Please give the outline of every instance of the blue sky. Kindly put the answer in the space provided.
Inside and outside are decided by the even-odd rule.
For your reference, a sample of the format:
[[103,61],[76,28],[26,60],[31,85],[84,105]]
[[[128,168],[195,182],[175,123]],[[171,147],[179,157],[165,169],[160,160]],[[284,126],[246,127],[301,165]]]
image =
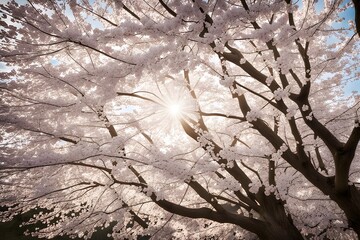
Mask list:
[[[354,91],[360,92],[360,79],[358,79],[358,80],[350,82],[345,86],[345,94],[350,94]],[[354,8],[351,8],[344,12],[345,13],[341,16],[345,18],[345,21],[352,20],[354,20],[354,17],[355,13]],[[355,37],[357,41],[360,41],[360,37],[357,35]],[[356,54],[360,54],[358,53],[353,53]],[[359,70],[359,67],[358,68]]]
[[[353,81],[346,84],[345,89],[345,94],[350,94],[354,91],[360,92],[360,79],[355,80],[357,81]],[[354,8],[351,8],[344,12],[345,13],[341,16],[344,17],[346,22],[349,20],[354,20],[354,16],[355,14]],[[357,35],[355,37],[357,41],[360,41],[360,37]],[[360,54],[358,53],[353,53],[356,54]],[[358,69],[359,72],[359,67],[357,67]]]
[[[347,8],[340,16],[344,18],[344,21],[340,23],[334,23],[334,27],[339,27],[337,28],[346,27],[349,25],[347,25],[348,21],[352,20],[353,21],[354,19],[355,11],[353,7],[349,8]],[[345,84],[344,91],[345,91],[345,95],[348,96],[354,92],[359,92],[360,94],[360,78],[359,80],[351,81]],[[324,6],[324,1],[329,1],[327,0],[319,0],[316,5],[316,8],[320,11]],[[349,3],[351,0],[347,0],[340,6],[344,6],[344,5]],[[355,35],[355,40],[360,41],[359,37]],[[349,37],[350,37],[354,34],[353,32],[349,32]],[[331,42],[331,39],[328,40]],[[356,54],[358,53],[353,53]]]

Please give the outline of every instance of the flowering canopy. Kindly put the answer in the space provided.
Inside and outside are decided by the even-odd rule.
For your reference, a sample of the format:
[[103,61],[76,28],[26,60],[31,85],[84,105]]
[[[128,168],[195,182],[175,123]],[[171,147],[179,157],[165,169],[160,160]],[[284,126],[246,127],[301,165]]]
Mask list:
[[3,222],[34,208],[41,208],[26,225],[41,222],[43,227],[31,233],[42,238],[66,235],[90,238],[97,227],[111,227],[113,239],[144,237],[158,239],[203,239],[207,237],[226,239],[274,239],[333,238],[352,239],[360,235],[360,174],[359,153],[356,149],[360,138],[358,93],[345,97],[344,84],[359,77],[359,42],[353,22],[345,23],[342,15],[351,5],[351,1],[231,0],[109,1],[65,0],[51,1],[29,0],[25,5],[14,1],[0,5],[1,19],[1,60],[9,70],[1,72],[1,149],[0,168],[1,204],[8,209],[0,215]]

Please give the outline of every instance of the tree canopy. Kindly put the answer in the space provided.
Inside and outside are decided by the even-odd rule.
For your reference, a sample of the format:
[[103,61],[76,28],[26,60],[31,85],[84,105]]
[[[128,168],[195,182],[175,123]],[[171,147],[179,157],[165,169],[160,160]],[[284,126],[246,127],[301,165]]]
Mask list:
[[359,115],[359,92],[345,93],[346,84],[359,78],[360,42],[356,30],[356,21],[345,19],[344,14],[358,2],[335,0],[264,0],[260,1],[244,0],[145,0],[99,1],[78,0],[26,1],[11,1],[0,5],[1,44],[0,59],[3,65],[0,82],[0,140],[0,204],[5,210],[0,213],[1,221],[9,221],[17,215],[36,209],[35,214],[24,225],[41,224],[27,233],[48,238],[65,235],[87,239],[99,228],[111,229],[110,237],[116,239],[351,239],[360,237],[360,158],[357,146],[360,138]]

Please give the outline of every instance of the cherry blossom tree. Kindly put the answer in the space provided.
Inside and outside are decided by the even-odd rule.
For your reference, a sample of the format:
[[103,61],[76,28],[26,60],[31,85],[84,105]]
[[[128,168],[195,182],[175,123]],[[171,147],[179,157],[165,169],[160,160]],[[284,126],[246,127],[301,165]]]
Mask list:
[[6,210],[0,214],[2,221],[8,221],[19,214],[38,209],[25,225],[39,223],[43,226],[28,234],[49,238],[66,235],[88,239],[98,228],[112,228],[112,239],[135,239],[139,237],[157,239],[352,239],[360,237],[360,169],[358,143],[360,138],[358,93],[344,94],[344,85],[360,77],[358,64],[360,47],[354,21],[346,22],[341,15],[354,5],[352,1],[230,0],[170,0],[114,1],[60,0],[54,1],[30,0],[25,3],[9,2],[1,5],[1,61],[7,65],[0,79],[1,109],[1,147],[0,168],[1,204]]

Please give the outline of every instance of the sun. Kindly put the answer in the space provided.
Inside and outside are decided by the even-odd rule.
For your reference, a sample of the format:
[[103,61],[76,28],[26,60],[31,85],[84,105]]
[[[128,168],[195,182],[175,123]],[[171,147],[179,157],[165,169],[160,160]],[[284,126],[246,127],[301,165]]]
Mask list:
[[167,109],[169,113],[172,117],[176,117],[176,118],[180,116],[182,111],[182,104],[179,102],[174,102],[169,104],[168,103]]
[[182,131],[182,121],[194,121],[195,123],[198,117],[197,104],[191,94],[189,88],[182,83],[178,83],[173,79],[167,81],[158,83],[156,85],[156,89],[149,87],[147,91],[138,91],[137,95],[144,94],[144,100],[150,99],[149,105],[139,106],[139,110],[137,112],[144,114],[143,122],[148,121],[150,128],[158,129],[155,131],[163,131],[167,133],[178,131]]

